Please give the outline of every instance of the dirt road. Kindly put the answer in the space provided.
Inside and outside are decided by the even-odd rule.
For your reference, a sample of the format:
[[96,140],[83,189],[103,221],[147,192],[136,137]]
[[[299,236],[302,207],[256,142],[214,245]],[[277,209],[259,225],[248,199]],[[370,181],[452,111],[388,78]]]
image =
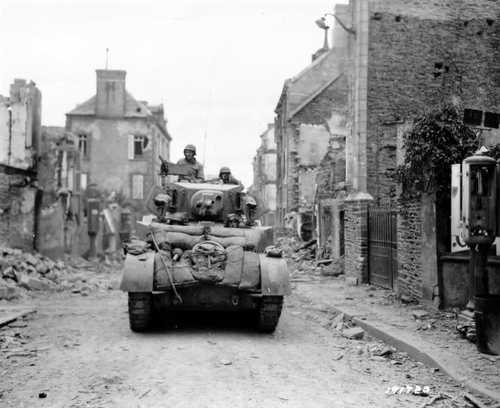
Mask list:
[[[0,406],[17,407],[311,407],[417,407],[441,392],[451,397],[458,396],[461,390],[440,374],[398,353],[375,357],[373,350],[384,346],[373,340],[347,340],[328,327],[329,317],[303,304],[296,297],[289,298],[276,333],[270,336],[256,333],[235,319],[220,323],[220,315],[203,321],[189,320],[179,327],[138,335],[129,330],[125,293],[110,291],[83,296],[76,294],[54,294],[36,301],[38,312],[25,321],[0,329],[0,379]],[[431,396],[399,395],[385,395],[386,389],[392,385],[431,385]],[[435,402],[432,407],[446,406]]]

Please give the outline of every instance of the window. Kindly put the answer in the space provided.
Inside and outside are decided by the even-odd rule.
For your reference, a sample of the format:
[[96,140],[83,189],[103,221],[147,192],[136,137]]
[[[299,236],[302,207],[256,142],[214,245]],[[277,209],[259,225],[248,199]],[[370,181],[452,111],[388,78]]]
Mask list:
[[470,109],[465,109],[464,112],[464,120],[465,124],[475,126],[481,126],[482,124],[482,111]]
[[132,175],[132,199],[143,199],[143,189],[144,179],[143,175],[139,174],[136,174]]
[[128,155],[130,160],[143,157],[144,151],[148,144],[148,139],[146,136],[138,135],[129,135],[128,144]]
[[87,188],[88,180],[88,173],[86,173],[82,172],[80,175],[80,188],[81,190],[85,190]]
[[480,110],[464,109],[464,122],[469,125],[473,126],[477,126],[487,128],[491,128],[498,129],[500,126],[500,113],[487,112],[479,111]]
[[87,134],[79,134],[78,137],[78,149],[80,153],[82,158],[88,158],[89,156],[89,139]]
[[493,128],[497,129],[499,128],[500,116],[499,114],[490,112],[485,112],[484,121],[484,126],[488,128]]

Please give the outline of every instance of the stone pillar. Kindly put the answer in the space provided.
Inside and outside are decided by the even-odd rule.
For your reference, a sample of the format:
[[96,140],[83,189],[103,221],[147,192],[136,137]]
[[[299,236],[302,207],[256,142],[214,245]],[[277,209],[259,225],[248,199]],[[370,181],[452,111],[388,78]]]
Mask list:
[[353,193],[348,196],[344,203],[344,212],[345,230],[344,234],[345,246],[345,272],[346,278],[349,278],[358,283],[368,283],[368,206],[373,199],[369,194],[363,193]]

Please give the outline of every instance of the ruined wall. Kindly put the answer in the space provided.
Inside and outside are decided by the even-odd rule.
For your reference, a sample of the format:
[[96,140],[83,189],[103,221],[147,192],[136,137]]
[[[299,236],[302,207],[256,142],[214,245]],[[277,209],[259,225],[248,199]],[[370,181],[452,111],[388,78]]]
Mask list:
[[62,258],[65,253],[71,253],[75,249],[72,244],[75,240],[76,232],[80,225],[82,216],[80,190],[76,181],[79,170],[79,154],[75,146],[75,135],[67,133],[63,127],[49,127],[43,126],[37,169],[38,185],[42,192],[41,205],[38,222],[37,249],[41,253],[54,259]]
[[293,171],[297,178],[296,183],[298,183],[296,189],[298,197],[295,198],[299,205],[312,208],[318,172],[321,172],[321,163],[328,151],[332,138],[345,137],[348,131],[347,124],[347,77],[342,75],[322,92],[314,98],[292,119],[297,129],[296,141],[297,158],[296,165]]
[[275,214],[277,207],[277,187],[276,183],[277,177],[277,159],[276,144],[274,134],[274,125],[269,124],[267,130],[260,135],[261,143],[256,153],[253,164],[254,168],[254,178],[250,193],[255,196],[259,203],[259,212],[261,220],[265,225],[270,225],[274,224],[275,218]]
[[25,184],[26,176],[20,173],[8,174],[2,171],[0,174],[0,246],[6,246],[31,251],[34,249],[36,226],[35,222],[36,216],[36,208],[35,204],[37,190],[33,187]]

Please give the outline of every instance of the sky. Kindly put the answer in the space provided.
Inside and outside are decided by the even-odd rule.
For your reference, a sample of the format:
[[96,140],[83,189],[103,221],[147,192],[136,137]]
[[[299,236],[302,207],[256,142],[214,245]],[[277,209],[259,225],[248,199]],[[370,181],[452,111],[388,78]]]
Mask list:
[[109,68],[127,70],[126,88],[136,98],[153,104],[164,103],[169,132],[172,136],[171,160],[181,158],[184,145],[191,142],[197,146],[199,160],[205,163],[205,173],[216,175],[220,166],[229,166],[235,176],[248,187],[253,181],[252,160],[260,143],[260,135],[274,119],[274,112],[284,81],[298,73],[310,63],[312,53],[323,45],[323,32],[313,22],[325,13],[333,11],[336,2],[331,0],[41,0],[0,0],[0,94],[8,95],[9,86],[15,77],[33,80],[42,91],[42,125],[64,126],[66,113],[95,94],[95,70],[105,68],[106,48],[109,48]]

